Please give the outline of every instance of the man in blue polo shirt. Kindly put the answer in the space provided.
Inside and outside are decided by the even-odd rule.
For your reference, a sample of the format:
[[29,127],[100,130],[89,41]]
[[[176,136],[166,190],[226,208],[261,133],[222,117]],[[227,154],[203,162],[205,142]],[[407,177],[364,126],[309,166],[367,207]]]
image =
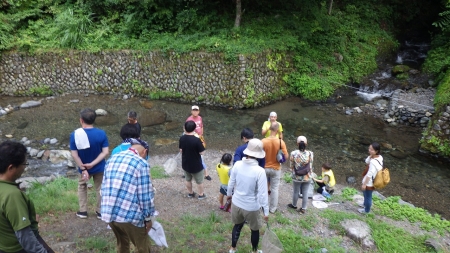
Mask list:
[[[249,128],[244,128],[241,133],[241,139],[244,143],[244,144],[238,147],[235,152],[233,159],[233,164],[237,162],[238,161],[242,160],[243,156],[244,158],[245,156],[243,152],[247,147],[249,141],[254,138],[254,134],[252,130]],[[264,168],[265,164],[265,159],[264,157],[262,158],[257,160],[260,167]]]
[[95,187],[97,194],[97,199],[96,214],[98,219],[101,219],[100,208],[101,197],[100,192],[105,164],[105,158],[109,152],[109,143],[105,131],[94,127],[93,125],[95,121],[96,115],[95,111],[87,107],[80,112],[80,123],[82,127],[75,130],[70,137],[70,150],[76,164],[77,164],[80,175],[78,184],[79,210],[76,214],[79,218],[87,218],[88,214],[87,213],[87,182],[91,176],[93,178]]

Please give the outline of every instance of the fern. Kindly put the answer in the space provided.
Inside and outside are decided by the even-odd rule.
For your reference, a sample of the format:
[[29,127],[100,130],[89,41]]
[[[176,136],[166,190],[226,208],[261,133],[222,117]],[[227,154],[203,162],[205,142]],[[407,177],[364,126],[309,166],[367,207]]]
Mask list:
[[446,6],[446,10],[440,13],[439,12],[440,19],[435,22],[432,23],[433,26],[440,28],[444,31],[449,28],[450,24],[450,4],[449,2]]

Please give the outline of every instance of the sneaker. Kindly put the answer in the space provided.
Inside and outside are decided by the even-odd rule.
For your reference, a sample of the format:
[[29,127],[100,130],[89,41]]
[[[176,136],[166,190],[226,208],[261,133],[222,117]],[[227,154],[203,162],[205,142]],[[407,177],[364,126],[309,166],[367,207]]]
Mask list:
[[238,251],[231,249],[230,248],[229,253],[236,253]]
[[96,211],[95,214],[96,212],[97,218],[101,220],[102,218],[102,217],[101,213],[100,213]]
[[365,208],[364,204],[358,204],[359,207],[364,208]]
[[212,179],[209,175],[204,177],[206,178],[205,179],[209,181],[213,180]]
[[306,213],[306,209],[301,208],[296,211],[302,214],[305,214]]
[[363,214],[369,214],[364,210],[366,209],[362,208],[357,210],[359,211],[358,212],[362,213]]
[[203,195],[199,195],[198,198],[199,200],[206,199],[206,195],[204,192]]
[[263,251],[261,250],[257,250],[257,251],[252,252],[254,253],[263,253]]
[[298,195],[299,198],[303,198],[303,195],[301,194]]
[[193,194],[188,194],[187,197],[190,198],[194,198],[195,196],[195,192],[191,193]]
[[224,206],[220,206],[219,209],[222,210],[224,209]]
[[297,209],[297,207],[291,204],[288,204],[287,206],[288,208]]
[[86,219],[88,216],[87,212],[77,212],[76,215],[77,216],[82,219]]
[[328,192],[330,193],[328,194],[333,195],[334,191],[334,189],[333,189]]

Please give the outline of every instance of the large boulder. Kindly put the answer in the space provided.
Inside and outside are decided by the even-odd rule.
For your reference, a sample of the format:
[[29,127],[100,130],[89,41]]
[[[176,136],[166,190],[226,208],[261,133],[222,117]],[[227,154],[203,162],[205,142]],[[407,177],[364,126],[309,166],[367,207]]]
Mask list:
[[66,150],[51,150],[49,156],[48,160],[54,164],[64,163],[66,162],[68,167],[75,167],[76,165],[74,161],[70,151]]
[[350,238],[356,242],[361,244],[362,248],[365,250],[376,250],[376,246],[371,236],[370,229],[369,225],[366,223],[362,221],[354,219],[350,219],[352,220],[345,220],[341,222],[341,224]]
[[165,112],[155,110],[153,111],[145,112],[140,118],[139,122],[143,127],[156,125],[163,124],[166,120],[167,115],[166,114]]
[[35,107],[42,105],[41,101],[36,101],[32,100],[21,104],[20,107],[22,109],[28,108]]

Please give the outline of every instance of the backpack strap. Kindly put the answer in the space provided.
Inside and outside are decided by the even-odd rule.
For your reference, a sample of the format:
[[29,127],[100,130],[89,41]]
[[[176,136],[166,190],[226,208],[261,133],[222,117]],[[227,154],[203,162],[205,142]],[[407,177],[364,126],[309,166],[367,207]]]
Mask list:
[[[375,158],[373,159],[376,160],[381,166],[382,167],[381,170],[383,170],[383,166],[379,160]],[[374,180],[375,179],[372,175],[372,180]]]

